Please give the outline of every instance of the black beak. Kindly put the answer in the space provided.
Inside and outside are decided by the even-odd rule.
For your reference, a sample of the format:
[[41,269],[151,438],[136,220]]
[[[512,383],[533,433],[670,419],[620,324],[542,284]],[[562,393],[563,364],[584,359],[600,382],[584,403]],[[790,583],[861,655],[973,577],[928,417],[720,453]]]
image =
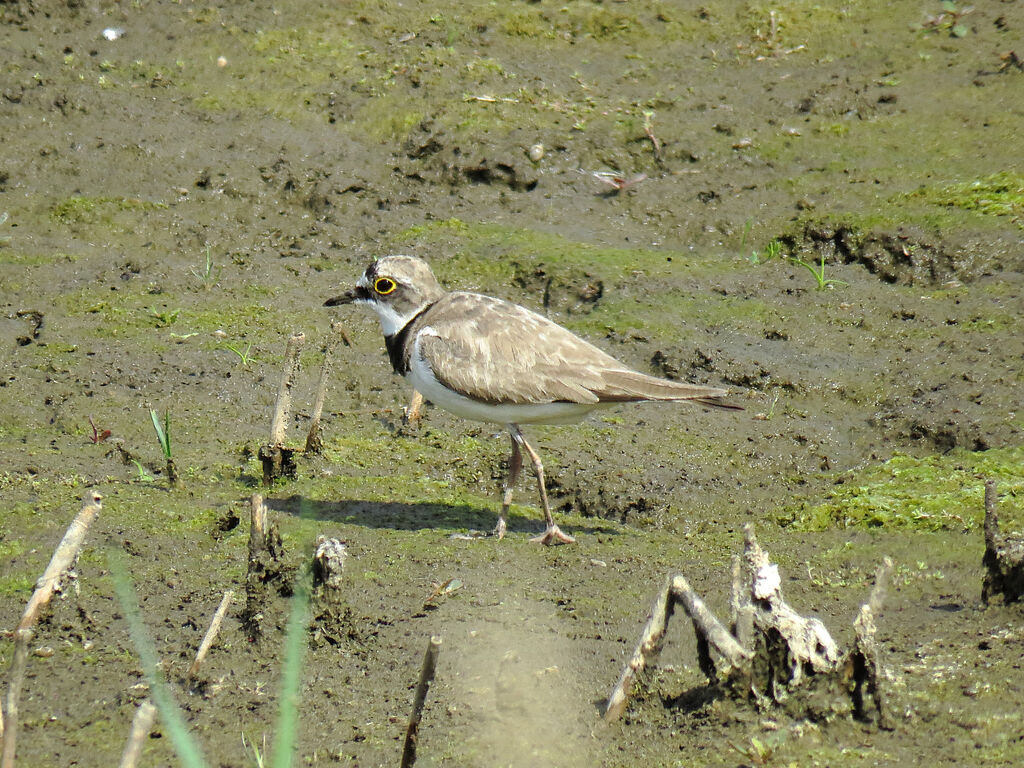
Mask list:
[[369,294],[367,290],[361,286],[357,286],[356,288],[348,291],[341,295],[330,298],[324,302],[324,306],[335,306],[353,303],[359,301],[364,301],[369,299]]

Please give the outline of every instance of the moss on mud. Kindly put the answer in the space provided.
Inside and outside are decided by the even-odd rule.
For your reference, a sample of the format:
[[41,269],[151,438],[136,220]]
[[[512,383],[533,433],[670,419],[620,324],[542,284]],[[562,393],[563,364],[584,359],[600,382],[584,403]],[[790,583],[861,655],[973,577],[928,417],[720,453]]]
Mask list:
[[969,530],[979,528],[984,518],[984,481],[993,478],[1008,501],[1004,522],[1010,527],[1024,523],[1020,499],[1024,498],[1024,448],[1014,447],[980,452],[959,451],[921,458],[898,455],[879,465],[842,476],[822,503],[801,506],[793,512],[796,528],[803,530],[823,530],[830,527],[850,528],[854,527],[927,530]]
[[934,205],[954,207],[970,211],[975,211],[986,216],[1008,216],[1024,229],[1024,175],[1008,171],[1003,171],[980,179],[952,184],[942,187],[924,187],[908,194],[909,198],[919,198]]
[[168,208],[165,203],[134,198],[113,196],[74,196],[61,201],[51,208],[50,215],[55,221],[69,225],[99,225],[112,226],[118,212],[141,212]]

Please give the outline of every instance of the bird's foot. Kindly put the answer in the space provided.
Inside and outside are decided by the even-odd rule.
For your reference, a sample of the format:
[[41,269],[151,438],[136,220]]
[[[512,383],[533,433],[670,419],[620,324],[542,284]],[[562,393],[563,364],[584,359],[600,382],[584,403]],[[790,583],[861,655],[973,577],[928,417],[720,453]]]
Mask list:
[[423,415],[423,410],[424,398],[415,390],[409,404],[403,408],[402,425],[405,427],[418,427],[420,421]]
[[575,539],[561,531],[557,525],[551,524],[541,536],[532,537],[529,541],[546,545],[566,543],[575,543]]

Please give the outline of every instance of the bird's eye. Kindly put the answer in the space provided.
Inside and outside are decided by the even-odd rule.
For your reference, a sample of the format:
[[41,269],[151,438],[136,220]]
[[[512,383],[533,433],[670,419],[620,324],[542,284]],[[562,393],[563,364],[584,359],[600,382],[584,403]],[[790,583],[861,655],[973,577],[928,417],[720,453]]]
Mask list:
[[374,290],[380,295],[388,295],[397,289],[397,283],[393,280],[386,277],[380,277],[374,281]]

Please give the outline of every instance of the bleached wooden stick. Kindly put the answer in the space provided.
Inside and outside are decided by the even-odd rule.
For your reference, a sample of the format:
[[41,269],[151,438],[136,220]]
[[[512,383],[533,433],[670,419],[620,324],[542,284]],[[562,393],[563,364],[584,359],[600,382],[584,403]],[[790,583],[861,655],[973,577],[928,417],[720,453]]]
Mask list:
[[281,380],[271,424],[270,437],[270,446],[277,446],[283,445],[291,408],[291,391],[294,385],[294,379],[298,369],[298,357],[305,340],[305,334],[298,332],[290,337],[286,348],[284,373]]
[[0,768],[15,768],[16,742],[18,723],[20,693],[26,670],[28,646],[33,634],[32,629],[19,629],[15,633],[15,644],[3,718],[4,722],[2,753],[0,757]]
[[187,678],[192,681],[197,675],[201,664],[204,660],[217,636],[224,617],[233,597],[233,590],[226,590],[212,619],[209,627],[198,649],[194,660],[187,673]]
[[671,591],[673,599],[681,604],[697,629],[698,636],[706,639],[715,650],[727,660],[730,665],[738,667],[750,657],[750,653],[739,644],[736,639],[707,607],[703,600],[698,596],[682,575],[675,575],[671,581]]
[[133,720],[129,737],[127,741],[118,768],[135,768],[142,753],[144,739],[152,727],[157,710],[156,706],[147,699],[141,703],[137,709]]
[[606,721],[616,720],[623,714],[631,694],[634,680],[659,654],[676,603],[681,605],[693,623],[697,637],[701,669],[711,678],[714,673],[714,667],[707,649],[713,648],[735,668],[745,664],[751,655],[712,613],[681,574],[670,574],[656,598],[631,659],[625,666],[605,705],[603,717]]
[[263,497],[259,494],[253,494],[250,499],[251,522],[249,544],[249,555],[251,559],[264,549],[268,523],[267,516],[267,508],[263,503]]
[[322,448],[322,440],[320,436],[320,422],[326,395],[327,385],[332,369],[333,357],[339,341],[350,347],[351,343],[341,323],[331,322],[331,335],[326,348],[322,365],[312,412],[310,428],[307,437],[305,448],[306,452],[311,453],[319,452]]
[[605,705],[603,717],[607,722],[618,719],[625,710],[635,678],[660,651],[673,607],[671,596],[671,589],[674,575],[670,574],[658,594],[652,607],[638,643],[629,662],[625,666]]
[[85,495],[82,508],[70,524],[42,576],[36,583],[36,587],[28,602],[18,627],[19,630],[30,629],[35,625],[40,611],[47,604],[58,587],[61,578],[73,565],[78,556],[89,527],[102,507],[102,496],[98,493],[90,491]]

